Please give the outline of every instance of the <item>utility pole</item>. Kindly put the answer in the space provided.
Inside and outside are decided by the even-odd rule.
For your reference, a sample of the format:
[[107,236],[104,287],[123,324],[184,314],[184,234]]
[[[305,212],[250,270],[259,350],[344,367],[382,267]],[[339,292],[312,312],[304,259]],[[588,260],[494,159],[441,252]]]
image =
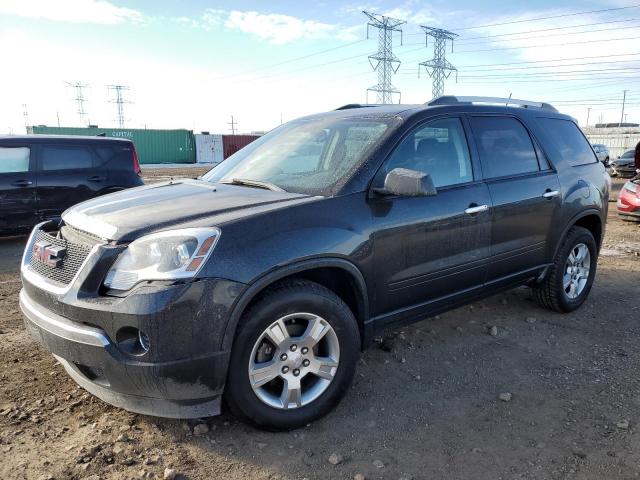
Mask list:
[[626,94],[628,90],[623,90],[623,94],[622,111],[619,126],[620,127],[623,122],[624,118],[624,113],[626,101]]
[[453,66],[450,62],[446,60],[446,41],[450,39],[453,53],[453,41],[458,35],[447,30],[426,26],[421,26],[425,33],[425,46],[428,46],[428,38],[431,36],[434,40],[434,57],[430,60],[425,61],[419,64],[419,73],[420,67],[424,67],[429,76],[433,78],[432,89],[432,96],[434,99],[444,94],[444,80],[448,78],[455,70],[457,78],[457,68]]
[[378,28],[378,52],[368,57],[372,69],[378,73],[378,83],[374,86],[367,89],[367,103],[368,101],[368,91],[377,92],[377,103],[386,104],[392,103],[392,97],[394,93],[401,93],[391,84],[391,76],[397,72],[401,62],[393,53],[393,32],[399,32],[401,38],[400,45],[402,45],[402,30],[400,26],[406,23],[405,21],[384,16],[365,11],[362,12],[369,18],[367,25],[367,38],[369,38],[369,27]]
[[107,88],[115,93],[115,99],[109,101],[109,103],[115,103],[117,108],[117,120],[119,128],[124,128],[124,124],[126,119],[124,115],[124,104],[129,104],[132,102],[125,100],[123,92],[129,90],[129,87],[124,85],[108,85]]
[[589,125],[590,113],[592,108],[590,107],[587,108],[588,112],[587,113],[587,117],[586,126],[589,127]]
[[234,135],[236,134],[236,130],[237,122],[235,122],[234,117],[235,116],[231,115],[231,122],[228,122],[229,125],[231,125],[231,127],[230,129],[232,133],[232,135]]
[[25,128],[25,129],[28,134],[28,128],[30,125],[28,112],[26,104],[22,104],[23,109],[23,113]]
[[89,86],[80,82],[65,82],[67,85],[75,90],[75,95],[74,99],[77,104],[77,112],[80,118],[80,125],[84,126],[88,125],[85,119],[87,113],[84,105],[86,101],[83,92],[84,87],[85,88]]

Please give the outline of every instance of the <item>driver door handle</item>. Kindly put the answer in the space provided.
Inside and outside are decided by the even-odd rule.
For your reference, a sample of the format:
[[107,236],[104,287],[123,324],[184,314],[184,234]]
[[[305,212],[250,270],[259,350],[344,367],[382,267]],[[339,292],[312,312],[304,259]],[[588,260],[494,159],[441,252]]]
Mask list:
[[543,197],[548,199],[552,198],[557,197],[560,195],[560,191],[554,190],[547,190],[543,195]]
[[487,205],[473,205],[469,206],[465,211],[465,214],[471,215],[489,210],[489,206]]
[[15,186],[24,187],[29,186],[33,184],[33,182],[28,180],[19,180],[14,182],[11,184]]

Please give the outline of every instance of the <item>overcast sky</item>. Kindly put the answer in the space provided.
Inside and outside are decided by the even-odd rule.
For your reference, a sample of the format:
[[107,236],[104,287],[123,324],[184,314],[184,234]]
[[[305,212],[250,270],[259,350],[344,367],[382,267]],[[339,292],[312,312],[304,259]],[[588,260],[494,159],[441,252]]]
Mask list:
[[302,115],[366,100],[366,89],[378,81],[366,58],[377,50],[376,31],[367,41],[364,9],[405,20],[402,47],[397,35],[393,50],[402,63],[393,81],[402,94],[402,103],[422,103],[431,99],[431,80],[424,72],[418,77],[418,63],[433,57],[432,43],[425,47],[420,24],[445,28],[460,34],[446,58],[459,69],[457,83],[454,75],[445,83],[446,94],[501,96],[549,101],[586,124],[587,108],[591,108],[590,121],[619,122],[623,89],[628,89],[628,120],[640,123],[640,4],[633,0],[583,1],[529,1],[519,0],[480,2],[468,0],[350,2],[338,0],[320,1],[235,1],[27,0],[0,0],[0,57],[3,63],[0,78],[0,133],[24,133],[23,103],[27,108],[30,124],[58,125],[77,127],[80,123],[73,92],[64,82],[85,82],[86,111],[92,124],[116,126],[116,113],[107,84],[129,85],[125,110],[128,127],[181,128],[227,133],[231,114],[236,118],[240,131],[267,130],[280,123]]

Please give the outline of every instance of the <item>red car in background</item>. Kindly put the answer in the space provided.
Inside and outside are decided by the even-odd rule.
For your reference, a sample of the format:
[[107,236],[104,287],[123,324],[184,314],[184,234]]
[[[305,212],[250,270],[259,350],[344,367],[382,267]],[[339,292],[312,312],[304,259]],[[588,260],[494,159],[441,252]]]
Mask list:
[[624,219],[629,220],[640,221],[640,180],[625,182],[619,194],[617,202],[617,209],[620,216]]

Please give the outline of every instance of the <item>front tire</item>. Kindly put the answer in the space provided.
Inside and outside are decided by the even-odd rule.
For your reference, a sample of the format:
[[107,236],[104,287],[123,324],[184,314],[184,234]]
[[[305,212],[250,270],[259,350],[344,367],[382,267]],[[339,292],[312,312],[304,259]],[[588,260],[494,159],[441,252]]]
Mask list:
[[595,277],[598,254],[597,244],[591,232],[583,227],[575,226],[570,229],[565,238],[544,281],[539,285],[533,288],[535,298],[540,305],[552,310],[562,313],[570,312],[580,307],[586,299],[591,289]]
[[351,383],[360,351],[360,336],[356,320],[348,306],[332,291],[316,283],[304,280],[289,280],[267,289],[243,315],[232,351],[225,394],[226,401],[233,413],[261,428],[280,430],[298,428],[326,414],[341,400]]

